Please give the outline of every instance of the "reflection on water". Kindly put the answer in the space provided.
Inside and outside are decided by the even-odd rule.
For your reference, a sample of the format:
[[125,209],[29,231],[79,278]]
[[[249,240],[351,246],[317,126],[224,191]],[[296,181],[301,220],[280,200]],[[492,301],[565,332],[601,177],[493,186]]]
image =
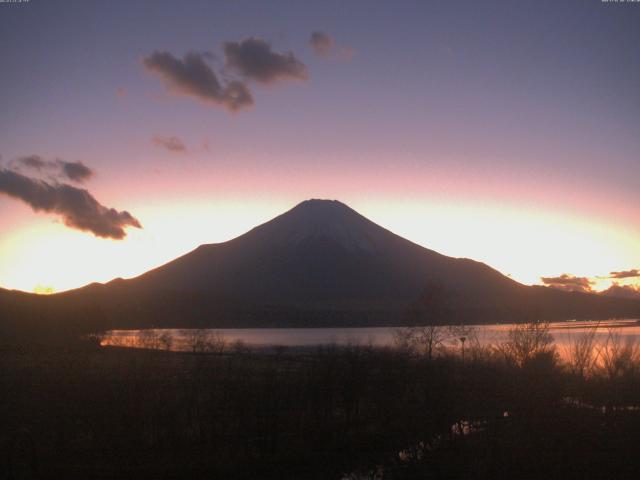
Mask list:
[[[160,349],[179,351],[220,351],[231,346],[236,349],[247,347],[255,348],[268,347],[304,347],[324,345],[354,345],[393,346],[396,339],[396,329],[385,327],[372,327],[370,328],[276,328],[254,329],[173,329],[115,330],[107,332],[101,344],[105,346],[119,346]],[[610,340],[613,331],[622,343],[640,340],[640,320],[636,319],[625,320],[560,322],[549,324],[549,331],[553,337],[558,353],[562,357],[566,356],[571,346],[588,335],[592,336],[594,348],[600,347]],[[464,335],[469,347],[473,342],[481,346],[497,345],[507,340],[509,331],[514,328],[516,324],[500,324],[464,327]],[[448,330],[449,334],[445,337],[444,344],[450,348],[460,347],[460,327]]]

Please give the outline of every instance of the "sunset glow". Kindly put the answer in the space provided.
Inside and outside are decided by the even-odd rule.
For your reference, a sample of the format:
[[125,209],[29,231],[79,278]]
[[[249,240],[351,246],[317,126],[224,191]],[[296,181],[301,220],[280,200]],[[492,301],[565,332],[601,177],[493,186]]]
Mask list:
[[[637,88],[640,70],[636,52],[640,9],[606,8],[598,2],[571,2],[553,7],[557,14],[552,20],[534,5],[505,3],[499,19],[476,2],[465,3],[465,16],[458,15],[460,6],[432,3],[370,10],[366,3],[335,4],[340,16],[318,6],[282,5],[266,15],[261,4],[200,2],[170,17],[180,28],[167,28],[166,18],[145,15],[149,2],[116,5],[75,3],[64,7],[48,2],[33,2],[0,16],[0,29],[4,41],[0,143],[0,168],[55,185],[65,182],[89,192],[101,206],[115,209],[126,238],[95,236],[93,231],[74,227],[75,213],[34,212],[25,200],[0,192],[0,287],[40,293],[58,292],[92,283],[136,276],[203,245],[230,240],[309,198],[336,198],[392,232],[446,255],[480,260],[524,284],[541,284],[541,277],[589,277],[592,290],[605,290],[614,283],[640,286],[640,277],[610,278],[610,272],[640,268],[640,179]],[[190,68],[188,52],[213,52],[191,58],[216,70],[226,57],[226,75],[249,88],[251,98],[241,98],[224,76],[219,90],[205,90],[178,77],[171,64]],[[255,47],[275,59],[273,70],[253,71],[241,55]],[[56,171],[81,161],[94,173],[86,178],[52,179]],[[43,164],[36,171],[22,160],[35,154]],[[162,14],[170,3],[151,2]],[[390,23],[404,25],[385,34]],[[464,18],[478,19],[470,28]],[[454,34],[465,23],[465,35]],[[637,24],[620,20],[632,16]]]

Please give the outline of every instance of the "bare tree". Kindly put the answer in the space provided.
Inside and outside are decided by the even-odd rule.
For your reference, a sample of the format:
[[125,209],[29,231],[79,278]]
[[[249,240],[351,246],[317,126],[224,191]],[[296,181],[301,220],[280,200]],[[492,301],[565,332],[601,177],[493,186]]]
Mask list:
[[508,361],[512,362],[519,366],[522,366],[531,360],[543,354],[555,355],[555,348],[553,344],[553,337],[549,331],[549,323],[544,323],[534,322],[518,325],[509,331],[507,341],[497,347],[498,351],[502,353]]
[[407,326],[397,329],[394,335],[395,344],[399,347],[425,356],[431,360],[436,352],[442,349],[449,335],[447,328],[442,326],[450,321],[450,293],[439,283],[434,282],[427,285],[417,300],[410,305],[406,321]]
[[587,378],[593,371],[598,357],[595,345],[595,337],[598,326],[597,324],[586,332],[575,337],[571,337],[568,345],[565,350],[568,366],[571,373],[583,379]]
[[640,349],[637,342],[634,338],[627,337],[624,343],[619,329],[608,329],[608,334],[606,342],[598,348],[598,364],[602,373],[609,379],[619,378],[635,371],[639,368],[640,358]]
[[426,356],[428,359],[432,359],[436,352],[444,348],[444,344],[448,338],[449,330],[445,327],[434,325],[428,325],[419,327],[405,327],[396,329],[394,333],[394,343],[400,348],[417,354]]
[[222,333],[217,331],[213,332],[206,329],[191,329],[186,332],[185,338],[188,349],[193,353],[203,353],[222,354],[225,350],[227,346],[227,341]]

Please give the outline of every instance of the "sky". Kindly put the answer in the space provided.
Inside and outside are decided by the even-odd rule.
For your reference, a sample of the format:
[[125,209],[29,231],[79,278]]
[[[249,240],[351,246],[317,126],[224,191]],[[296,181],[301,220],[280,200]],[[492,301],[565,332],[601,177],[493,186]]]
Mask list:
[[204,244],[228,240],[310,198],[338,199],[385,228],[439,253],[482,261],[520,282],[600,291],[613,285],[640,285],[640,2],[566,1],[319,1],[68,1],[32,0],[0,5],[0,288],[48,293],[140,274]]

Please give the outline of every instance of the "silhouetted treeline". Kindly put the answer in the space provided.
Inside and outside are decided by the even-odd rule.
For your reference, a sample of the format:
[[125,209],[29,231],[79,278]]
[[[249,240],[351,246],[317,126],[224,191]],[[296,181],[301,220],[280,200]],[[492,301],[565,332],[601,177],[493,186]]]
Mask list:
[[[77,334],[113,329],[164,328],[259,328],[282,327],[352,327],[397,326],[417,323],[426,324],[452,324],[513,323],[537,321],[558,321],[572,319],[591,320],[617,318],[640,318],[640,300],[614,298],[576,292],[570,293],[544,287],[528,287],[516,288],[507,296],[497,295],[489,289],[481,294],[473,295],[445,289],[437,284],[428,285],[419,297],[400,302],[378,299],[357,305],[346,304],[340,307],[327,307],[312,304],[295,306],[289,305],[253,304],[243,299],[235,300],[201,293],[170,291],[129,290],[117,282],[107,285],[91,285],[77,290],[46,296],[0,290],[0,342],[5,340],[50,342],[63,340]],[[414,318],[408,323],[407,312],[423,299],[429,301],[432,314]],[[447,304],[433,315],[433,305]]]
[[[569,365],[559,364],[543,328],[532,326],[513,333],[505,344],[494,350],[468,345],[464,360],[458,353],[425,354],[413,348],[377,349],[366,347],[326,348],[298,351],[282,348],[270,353],[249,352],[240,345],[188,353],[111,348],[2,348],[0,359],[0,478],[222,478],[226,479],[455,478],[631,478],[640,470],[640,367],[637,349],[615,342],[598,364],[582,357],[578,345]],[[424,347],[422,332],[410,331],[406,342]]]

